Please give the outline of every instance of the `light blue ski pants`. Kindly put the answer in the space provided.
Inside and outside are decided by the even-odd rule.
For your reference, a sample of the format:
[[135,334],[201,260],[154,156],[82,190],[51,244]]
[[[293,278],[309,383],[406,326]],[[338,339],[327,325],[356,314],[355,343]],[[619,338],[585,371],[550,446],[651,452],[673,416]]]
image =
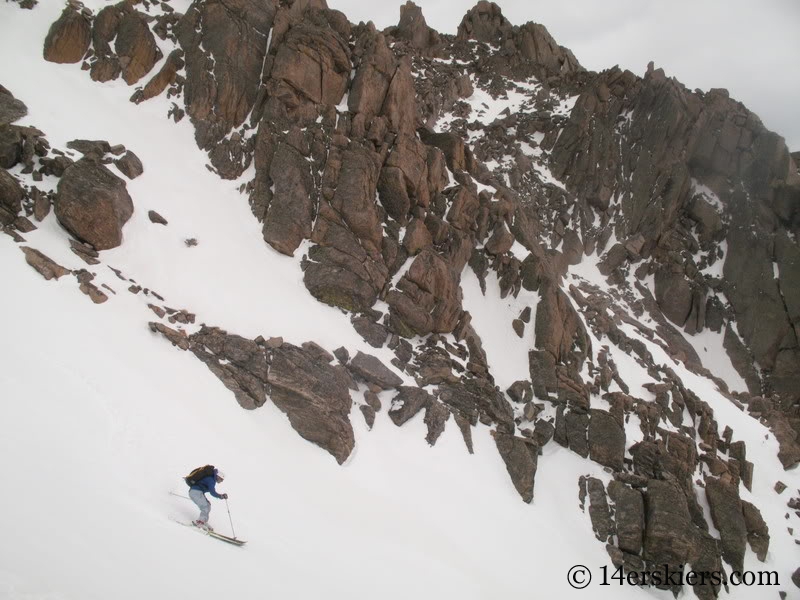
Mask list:
[[210,508],[211,508],[210,503],[202,491],[195,489],[189,489],[189,498],[197,505],[200,510],[200,515],[197,519],[207,524],[209,518]]

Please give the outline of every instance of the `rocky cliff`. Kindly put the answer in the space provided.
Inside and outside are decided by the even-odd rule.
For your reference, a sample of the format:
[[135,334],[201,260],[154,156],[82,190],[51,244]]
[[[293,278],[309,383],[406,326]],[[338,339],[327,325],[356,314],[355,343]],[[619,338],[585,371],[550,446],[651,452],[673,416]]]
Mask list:
[[[368,354],[285,343],[272,331],[254,341],[209,325],[191,333],[158,301],[152,329],[202,360],[248,410],[272,400],[300,434],[344,463],[355,445],[350,419],[351,390],[366,390],[355,400],[370,425],[381,408],[377,393],[394,389],[389,415],[399,427],[423,409],[431,445],[448,423],[457,423],[471,452],[470,431],[479,421],[493,428],[498,451],[521,498],[530,503],[536,494],[535,477],[544,445],[556,443],[607,468],[611,483],[590,477],[577,482],[583,506],[587,498],[594,531],[615,564],[635,572],[647,564],[661,569],[741,567],[748,547],[763,561],[771,538],[757,507],[741,497],[756,468],[733,430],[720,431],[712,408],[678,372],[677,365],[713,382],[730,403],[768,426],[780,444],[779,458],[787,469],[800,462],[800,174],[783,140],[724,90],[690,91],[651,65],[642,77],[615,67],[599,73],[588,71],[539,24],[511,25],[496,4],[482,1],[464,16],[454,37],[435,32],[412,2],[402,7],[398,25],[379,32],[372,23],[353,24],[321,0],[197,0],[181,15],[165,0],[124,1],[94,13],[71,0],[44,40],[44,60],[80,64],[97,83],[122,78],[138,104],[162,95],[172,100],[171,118],[190,118],[199,145],[220,177],[239,180],[267,244],[284,255],[302,254],[302,282],[315,299],[349,312],[354,328],[371,346],[393,350],[391,366]],[[105,142],[75,141],[80,161],[49,147],[43,132],[13,124],[26,110],[10,92],[0,87],[0,220],[8,234],[19,237],[54,206],[55,216],[75,239],[76,252],[96,261],[99,251],[118,246],[136,201],[107,166],[116,160],[135,177],[143,170],[135,155]],[[536,298],[508,326],[506,334],[530,340],[530,377],[501,390],[463,300],[462,275],[472,269],[483,286],[498,285],[501,297]],[[719,337],[748,390],[733,391],[688,341],[705,331]],[[617,351],[631,357],[648,377],[642,392],[634,391],[613,356]],[[22,187],[12,173],[18,168],[37,177],[59,177],[55,194]],[[59,272],[46,257],[25,253],[39,271]],[[699,597],[716,598],[720,587],[695,585]],[[702,508],[708,503],[717,539]],[[631,418],[640,425],[632,443]]]

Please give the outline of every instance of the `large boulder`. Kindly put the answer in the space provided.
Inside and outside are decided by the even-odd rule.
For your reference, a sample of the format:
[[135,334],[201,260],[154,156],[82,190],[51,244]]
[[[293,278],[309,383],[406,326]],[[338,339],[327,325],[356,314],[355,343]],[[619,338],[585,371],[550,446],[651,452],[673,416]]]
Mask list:
[[123,241],[122,229],[133,213],[134,207],[123,180],[112,173],[106,167],[91,160],[84,158],[67,168],[58,185],[55,201],[55,213],[60,223],[79,240],[91,244],[97,251],[118,247]]
[[86,54],[91,42],[91,25],[89,17],[78,10],[72,4],[68,4],[57,21],[52,24],[45,39],[43,54],[45,60],[57,63],[76,63],[81,61]]
[[331,365],[322,357],[290,344],[284,344],[274,351],[268,378],[271,389],[271,399],[289,418],[291,424],[301,436],[325,449],[341,464],[348,458],[354,446],[354,436],[349,417],[352,402],[349,391],[350,379],[344,367]]

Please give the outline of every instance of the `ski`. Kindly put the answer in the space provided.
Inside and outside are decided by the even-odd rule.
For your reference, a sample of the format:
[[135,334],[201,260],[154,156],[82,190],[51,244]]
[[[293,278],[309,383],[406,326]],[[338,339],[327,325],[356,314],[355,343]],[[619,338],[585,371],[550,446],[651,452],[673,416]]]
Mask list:
[[243,546],[246,542],[246,541],[231,537],[212,531],[198,527],[190,523],[183,522],[176,519],[171,519],[179,524],[197,531],[206,535],[236,546]]

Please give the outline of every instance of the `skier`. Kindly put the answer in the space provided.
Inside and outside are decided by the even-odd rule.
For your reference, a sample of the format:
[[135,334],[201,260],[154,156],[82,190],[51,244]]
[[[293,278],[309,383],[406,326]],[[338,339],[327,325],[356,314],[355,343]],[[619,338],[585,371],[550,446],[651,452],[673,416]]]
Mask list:
[[209,515],[211,507],[209,500],[205,496],[206,491],[214,497],[220,499],[227,499],[228,495],[225,493],[221,494],[217,493],[215,486],[224,480],[224,473],[218,469],[214,468],[212,472],[198,480],[194,484],[190,485],[189,494],[190,499],[197,505],[200,510],[200,514],[197,520],[192,521],[193,525],[210,531],[214,531],[208,524]]

